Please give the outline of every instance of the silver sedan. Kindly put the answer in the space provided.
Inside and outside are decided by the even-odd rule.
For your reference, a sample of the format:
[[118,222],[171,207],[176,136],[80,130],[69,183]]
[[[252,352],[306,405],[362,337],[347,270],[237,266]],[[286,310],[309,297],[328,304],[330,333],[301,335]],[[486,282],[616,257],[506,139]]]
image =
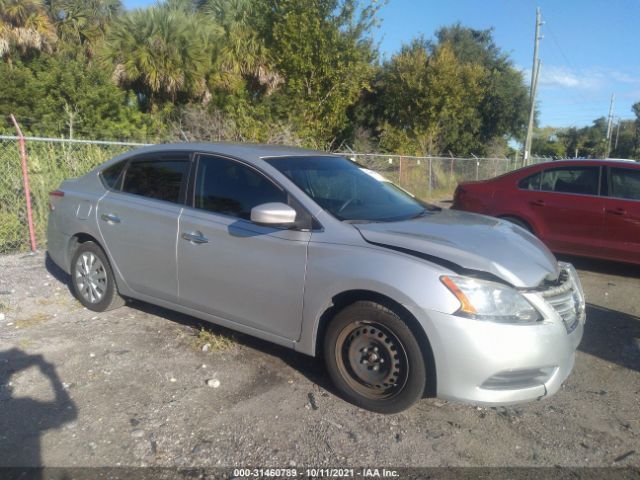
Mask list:
[[48,255],[70,275],[79,301],[90,310],[103,311],[123,305],[127,297],[150,302],[283,345],[312,356],[323,355],[329,374],[344,398],[361,407],[384,413],[401,411],[427,395],[493,406],[540,399],[555,393],[571,371],[585,321],[585,303],[579,279],[572,265],[560,263],[532,234],[515,225],[489,217],[440,209],[422,202],[375,173],[341,156],[292,148],[254,145],[176,144],[142,148],[114,158],[80,178],[65,181],[52,193],[48,233]]

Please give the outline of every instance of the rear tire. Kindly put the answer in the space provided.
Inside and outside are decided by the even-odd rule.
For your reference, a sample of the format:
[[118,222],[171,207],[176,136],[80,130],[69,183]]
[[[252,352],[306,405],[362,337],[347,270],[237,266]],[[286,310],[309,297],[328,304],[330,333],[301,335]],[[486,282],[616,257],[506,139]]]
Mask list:
[[369,301],[358,301],[346,307],[333,318],[327,328],[324,340],[324,354],[327,370],[336,387],[347,400],[360,407],[376,412],[389,414],[399,412],[408,408],[423,396],[427,379],[427,371],[423,354],[418,342],[408,325],[393,311],[379,304]]
[[74,291],[77,298],[83,306],[92,311],[101,312],[124,306],[125,301],[118,293],[114,275],[104,251],[95,242],[87,241],[78,246],[71,262],[71,274]]

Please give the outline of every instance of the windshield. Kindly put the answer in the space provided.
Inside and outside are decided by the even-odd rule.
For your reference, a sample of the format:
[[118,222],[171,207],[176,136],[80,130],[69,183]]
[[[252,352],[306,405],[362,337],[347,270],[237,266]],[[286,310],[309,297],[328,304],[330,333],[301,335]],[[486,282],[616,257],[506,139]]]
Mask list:
[[284,174],[318,204],[337,218],[346,221],[393,221],[411,218],[422,214],[425,210],[425,205],[415,198],[380,175],[361,166],[343,157],[321,156],[303,156],[299,157],[281,157],[264,159],[270,164]]

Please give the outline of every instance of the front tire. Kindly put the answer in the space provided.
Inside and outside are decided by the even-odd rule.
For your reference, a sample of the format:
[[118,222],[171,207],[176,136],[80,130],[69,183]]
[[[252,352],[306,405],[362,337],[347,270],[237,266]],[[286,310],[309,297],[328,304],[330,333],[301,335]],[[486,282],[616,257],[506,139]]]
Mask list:
[[358,301],[340,311],[328,325],[324,341],[324,354],[327,370],[336,387],[348,401],[365,409],[381,413],[396,413],[406,409],[422,397],[425,390],[427,373],[424,357],[417,340],[409,327],[397,313],[379,304],[369,301]]
[[76,297],[84,307],[92,311],[101,312],[124,306],[125,301],[118,293],[113,273],[108,260],[103,250],[95,243],[90,240],[79,245],[72,259],[71,266],[72,283]]

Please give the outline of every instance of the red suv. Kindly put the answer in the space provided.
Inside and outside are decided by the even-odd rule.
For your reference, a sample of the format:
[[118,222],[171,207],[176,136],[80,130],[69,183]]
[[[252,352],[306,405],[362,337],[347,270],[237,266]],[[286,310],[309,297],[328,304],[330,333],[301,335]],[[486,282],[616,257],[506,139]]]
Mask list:
[[636,264],[640,264],[640,163],[632,161],[597,160],[563,160],[529,166],[486,181],[461,183],[455,191],[453,208],[503,218],[519,225],[535,234],[554,252],[607,259]]

